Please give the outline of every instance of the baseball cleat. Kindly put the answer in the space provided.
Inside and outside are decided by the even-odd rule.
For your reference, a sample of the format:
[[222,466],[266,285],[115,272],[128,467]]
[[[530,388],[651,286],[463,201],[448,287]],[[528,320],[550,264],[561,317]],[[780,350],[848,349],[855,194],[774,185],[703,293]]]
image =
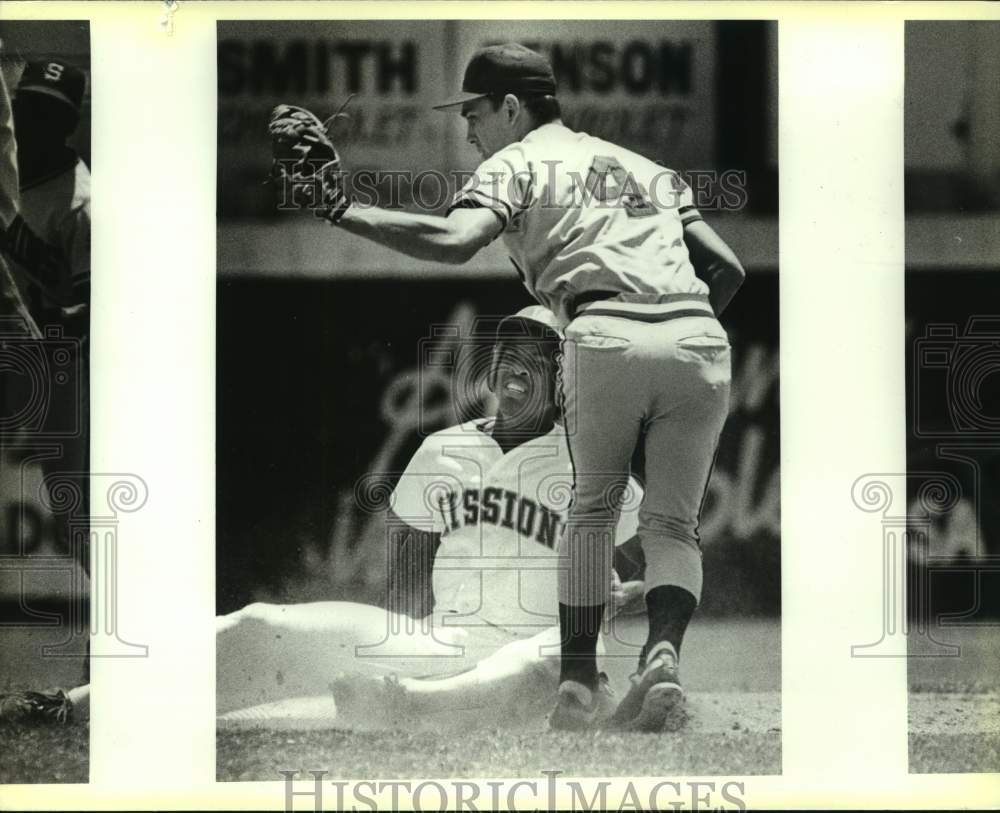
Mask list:
[[70,720],[72,712],[72,703],[64,691],[58,689],[50,692],[18,691],[0,694],[0,721],[5,722],[30,723],[47,723],[64,724]]
[[570,680],[563,681],[559,686],[556,706],[549,716],[549,726],[552,730],[575,731],[589,730],[602,724],[610,717],[613,700],[613,696],[607,675],[602,672],[599,676],[597,689],[593,690],[578,682]]
[[611,729],[651,732],[659,732],[683,705],[684,695],[678,676],[678,655],[670,642],[663,641],[655,645],[649,655],[645,668],[639,673],[633,675],[631,687],[610,719],[609,725]]

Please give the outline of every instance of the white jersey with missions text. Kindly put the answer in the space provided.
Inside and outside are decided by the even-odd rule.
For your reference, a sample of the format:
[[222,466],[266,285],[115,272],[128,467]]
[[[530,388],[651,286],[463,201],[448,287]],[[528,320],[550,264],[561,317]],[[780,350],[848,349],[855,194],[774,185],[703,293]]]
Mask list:
[[[526,442],[504,454],[490,434],[492,419],[479,419],[429,435],[415,454],[395,487],[391,506],[398,517],[415,528],[442,534],[434,565],[433,584],[437,614],[449,614],[458,625],[500,627],[522,638],[558,623],[557,593],[558,543],[572,494],[573,472],[563,428],[557,425],[551,432]],[[620,544],[636,534],[641,489],[634,480],[626,496],[617,531],[617,540]]]
[[454,199],[452,207],[481,206],[493,210],[503,225],[503,239],[527,289],[538,301],[568,323],[581,296],[597,293],[684,294],[708,294],[707,285],[696,277],[683,237],[683,225],[700,218],[690,188],[675,172],[626,149],[554,122],[537,128],[484,161]]

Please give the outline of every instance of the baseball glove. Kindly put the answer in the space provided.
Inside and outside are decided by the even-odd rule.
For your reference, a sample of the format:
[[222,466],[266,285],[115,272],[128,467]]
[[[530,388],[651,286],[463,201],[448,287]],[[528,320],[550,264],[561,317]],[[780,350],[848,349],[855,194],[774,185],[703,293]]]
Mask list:
[[[290,186],[292,208],[310,207],[316,216],[337,223],[352,203],[345,190],[345,182],[338,153],[328,134],[327,127],[316,115],[304,108],[292,105],[282,104],[274,108],[271,114],[268,128],[272,141],[273,160],[272,173]],[[282,201],[281,208],[288,207],[287,197]]]

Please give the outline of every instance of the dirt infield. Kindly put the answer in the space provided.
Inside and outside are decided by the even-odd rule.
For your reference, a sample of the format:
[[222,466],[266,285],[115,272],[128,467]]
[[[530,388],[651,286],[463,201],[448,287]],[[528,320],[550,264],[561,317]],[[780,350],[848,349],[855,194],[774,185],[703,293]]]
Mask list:
[[12,724],[0,723],[0,784],[85,783],[89,781],[89,725],[75,723],[64,726],[52,726],[34,727]]
[[933,633],[935,640],[960,647],[955,657],[911,658],[908,665],[910,691],[908,701],[910,773],[961,773],[1000,772],[1000,625],[983,625],[963,628],[940,628]]
[[909,718],[910,722],[909,755],[911,773],[1000,773],[1000,693],[974,693],[928,692],[911,694],[909,700]]
[[318,731],[304,732],[248,731],[220,733],[217,741],[218,781],[281,780],[280,770],[326,770],[328,778],[371,778],[542,777],[542,770],[557,770],[574,777],[721,775],[765,775],[781,773],[780,732],[764,734],[732,730],[720,733],[687,732],[680,734],[593,734],[484,732],[478,736],[442,739],[431,733]]
[[[731,732],[751,732],[761,734],[780,734],[780,697],[775,692],[709,692],[689,694],[684,708],[683,719],[678,721],[679,734],[727,734]],[[218,720],[219,732],[256,730],[299,731],[342,729],[337,718],[336,705],[330,697],[309,697],[273,703],[231,713]],[[513,730],[520,733],[543,732],[547,730],[545,716],[552,702],[548,699],[536,704],[535,714],[519,714],[515,721],[504,721],[501,717],[507,712],[487,707],[454,710],[429,718],[405,721],[405,728],[411,732],[449,732],[458,734],[484,731]]]
[[[682,774],[776,774],[781,772],[780,637],[778,624],[765,621],[707,622],[693,626],[684,647],[682,672],[688,692],[684,721],[678,730],[655,734],[621,734],[595,733],[584,736],[548,732],[545,722],[548,700],[523,713],[515,724],[504,720],[504,709],[472,709],[457,711],[446,719],[425,720],[407,725],[400,731],[338,731],[335,703],[329,697],[305,698],[255,709],[220,722],[217,740],[218,778],[223,781],[277,779],[279,769],[327,769],[332,777],[385,776],[404,778],[420,777],[529,776],[554,767],[577,776],[626,776]],[[645,636],[644,620],[638,619],[621,629],[621,641],[610,641],[604,665],[620,695],[635,664],[634,644]]]
[[[88,781],[89,761],[89,726],[85,724],[36,727],[0,722],[0,784],[79,783]],[[65,643],[68,636],[64,628],[38,625],[30,627],[0,626],[0,651],[4,656],[0,661],[0,691],[29,689],[38,690],[79,685],[85,675],[83,658],[45,657],[42,652],[43,646],[57,646]],[[11,610],[7,607],[0,611],[0,615]]]
[[939,693],[915,693],[909,697],[909,720],[911,733],[936,736],[954,734],[1000,735],[1000,693],[979,694],[943,692]]

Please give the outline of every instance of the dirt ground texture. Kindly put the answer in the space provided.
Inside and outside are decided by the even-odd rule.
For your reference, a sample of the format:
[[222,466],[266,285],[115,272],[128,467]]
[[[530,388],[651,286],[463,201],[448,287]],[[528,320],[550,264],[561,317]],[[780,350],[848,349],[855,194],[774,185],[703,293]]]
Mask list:
[[909,694],[909,752],[911,773],[1000,773],[1000,623],[961,627],[942,627],[933,631],[933,639],[940,643],[959,647],[954,656],[927,657],[928,642],[911,637],[911,655],[908,662]]

